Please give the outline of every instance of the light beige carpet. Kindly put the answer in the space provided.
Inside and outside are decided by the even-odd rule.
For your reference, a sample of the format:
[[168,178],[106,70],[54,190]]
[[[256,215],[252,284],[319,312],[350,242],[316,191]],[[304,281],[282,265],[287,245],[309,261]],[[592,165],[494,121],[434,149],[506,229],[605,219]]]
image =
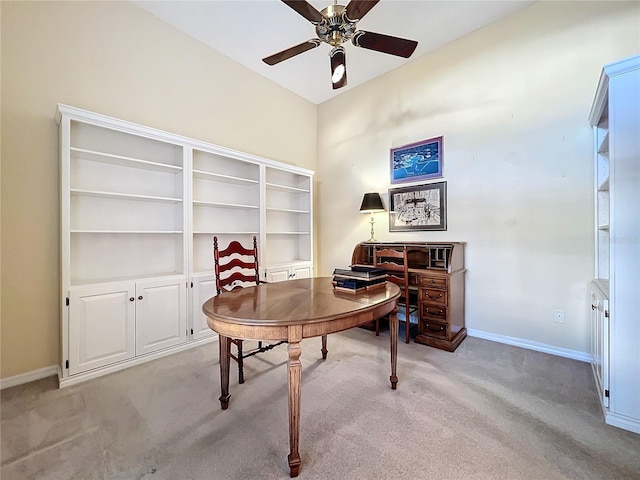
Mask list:
[[[301,479],[640,479],[640,436],[604,424],[589,364],[468,337],[454,354],[415,344],[399,344],[398,391],[389,389],[388,332],[379,337],[359,328],[329,337],[329,359],[321,361],[320,339],[304,340],[301,435]],[[237,372],[232,362],[231,402],[228,411],[220,411],[217,342],[65,389],[57,389],[54,377],[1,392],[1,480],[36,479],[151,479],[288,479],[288,449],[286,345],[246,361],[246,384],[237,385]]]

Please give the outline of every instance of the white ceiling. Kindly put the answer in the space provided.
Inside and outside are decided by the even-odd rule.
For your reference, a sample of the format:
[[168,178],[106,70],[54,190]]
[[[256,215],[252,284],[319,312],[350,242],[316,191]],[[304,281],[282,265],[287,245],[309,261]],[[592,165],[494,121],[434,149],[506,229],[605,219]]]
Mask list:
[[[534,0],[454,0],[442,1],[420,0],[381,0],[358,24],[358,29],[400,37],[418,41],[418,46],[410,60],[353,46],[350,42],[345,43],[347,61],[348,85],[338,90],[332,90],[330,78],[329,46],[325,44],[273,66],[266,65],[260,59],[315,37],[315,30],[310,22],[279,0],[146,1],[132,0],[134,4],[252,70],[316,104],[320,103],[400,66],[464,35],[502,18],[530,4]],[[333,0],[309,0],[318,11],[333,3]],[[347,0],[338,2],[345,6]]]

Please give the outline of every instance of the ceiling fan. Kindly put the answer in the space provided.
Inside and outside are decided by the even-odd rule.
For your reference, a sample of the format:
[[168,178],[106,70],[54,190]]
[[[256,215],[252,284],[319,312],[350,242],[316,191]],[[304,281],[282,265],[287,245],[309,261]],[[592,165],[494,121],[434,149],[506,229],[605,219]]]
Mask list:
[[380,0],[352,0],[345,6],[337,4],[335,0],[333,4],[319,11],[305,0],[280,0],[304,17],[314,25],[317,37],[304,42],[262,59],[267,65],[274,65],[318,46],[323,43],[330,45],[331,77],[333,89],[341,88],[347,84],[345,48],[341,45],[349,40],[357,47],[373,50],[406,58],[412,55],[417,46],[418,42],[392,36],[357,29],[357,24]]

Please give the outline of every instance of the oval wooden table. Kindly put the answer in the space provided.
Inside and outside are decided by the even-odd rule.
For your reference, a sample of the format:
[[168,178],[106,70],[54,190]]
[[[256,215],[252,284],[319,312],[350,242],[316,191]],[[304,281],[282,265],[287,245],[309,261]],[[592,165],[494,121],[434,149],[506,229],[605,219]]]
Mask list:
[[263,340],[279,341],[284,340],[288,342],[288,387],[290,452],[288,456],[291,478],[298,475],[301,462],[299,453],[300,403],[302,365],[300,359],[302,351],[300,343],[304,338],[323,336],[322,356],[326,358],[326,335],[355,327],[389,314],[390,320],[391,388],[395,390],[398,380],[396,373],[398,324],[397,306],[400,290],[398,286],[388,282],[382,287],[360,293],[334,291],[330,277],[297,280],[267,284],[231,291],[207,300],[203,305],[203,312],[207,315],[209,327],[219,334],[221,393],[220,399],[222,410],[227,409],[229,400],[230,339]]

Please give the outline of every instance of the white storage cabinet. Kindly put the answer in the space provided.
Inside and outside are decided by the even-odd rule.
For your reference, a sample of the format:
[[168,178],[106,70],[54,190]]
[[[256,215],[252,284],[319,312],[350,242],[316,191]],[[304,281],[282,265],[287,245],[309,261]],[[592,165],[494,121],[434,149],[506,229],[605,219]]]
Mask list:
[[602,72],[589,118],[594,131],[595,267],[595,279],[592,286],[592,365],[606,423],[640,434],[640,217],[638,213],[640,206],[640,55],[605,66]]

